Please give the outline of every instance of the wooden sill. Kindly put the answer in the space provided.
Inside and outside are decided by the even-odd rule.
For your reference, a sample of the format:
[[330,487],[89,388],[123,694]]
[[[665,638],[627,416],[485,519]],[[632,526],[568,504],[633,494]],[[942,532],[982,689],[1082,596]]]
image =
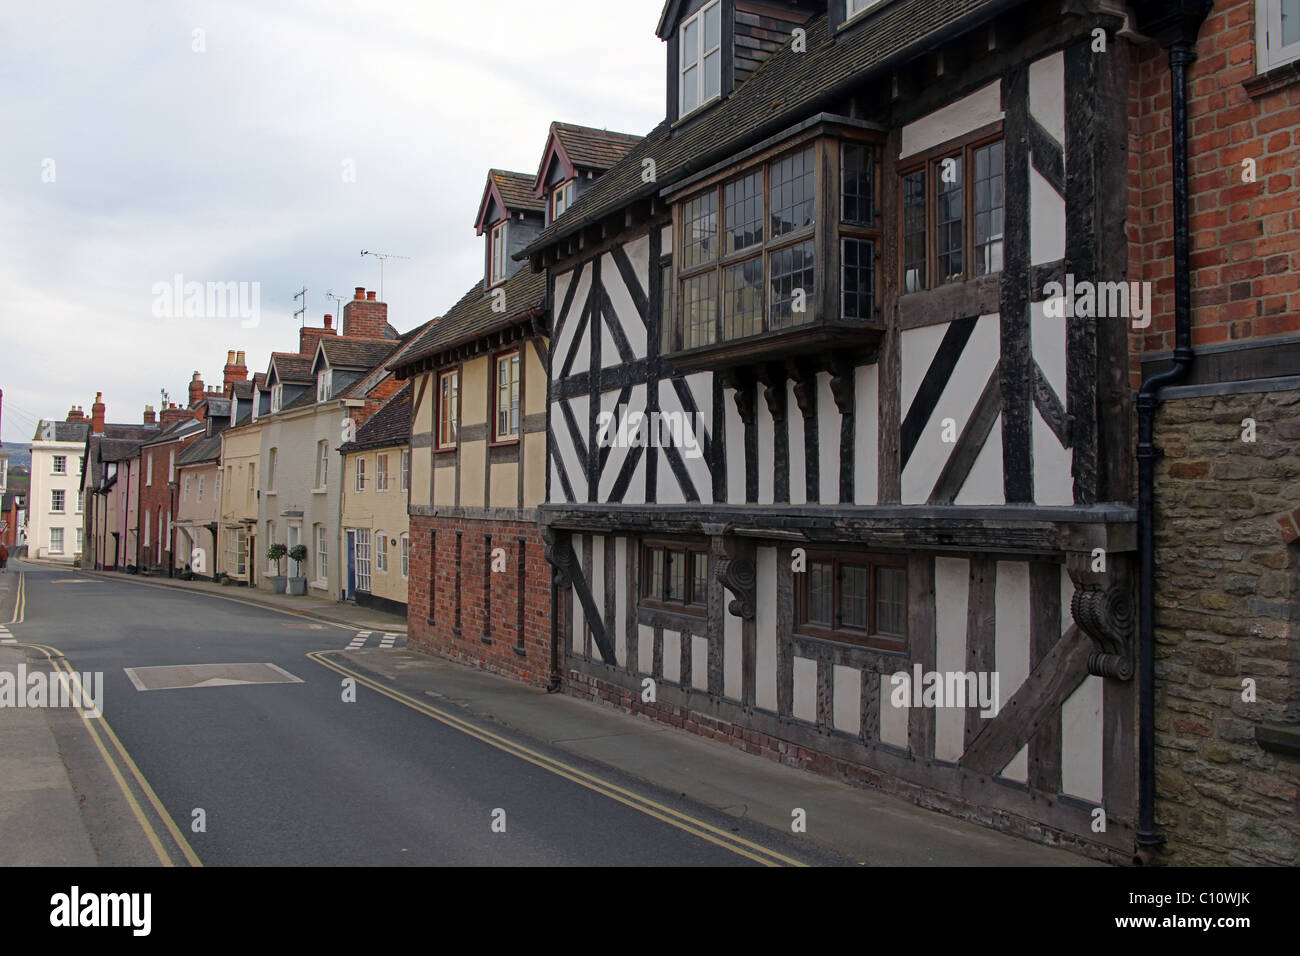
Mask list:
[[840,320],[808,323],[743,339],[720,342],[687,351],[666,354],[665,358],[676,368],[686,371],[727,368],[771,361],[783,361],[788,358],[803,355],[829,352],[840,353],[870,353],[875,351],[884,333],[884,326],[879,324]]
[[1257,98],[1276,92],[1294,84],[1300,82],[1300,59],[1273,68],[1263,73],[1243,81],[1242,86],[1250,97]]

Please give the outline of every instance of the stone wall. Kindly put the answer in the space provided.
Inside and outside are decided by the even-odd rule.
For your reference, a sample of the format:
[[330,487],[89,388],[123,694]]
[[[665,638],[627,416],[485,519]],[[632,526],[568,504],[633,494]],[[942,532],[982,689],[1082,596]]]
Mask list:
[[[1156,715],[1157,823],[1169,840],[1158,860],[1172,864],[1300,864],[1300,758],[1265,750],[1255,739],[1258,724],[1300,722],[1300,543],[1286,544],[1277,519],[1300,506],[1300,390],[1167,400],[1157,418],[1156,439],[1163,452],[1156,478],[1157,584]],[[1255,442],[1242,440],[1247,417],[1255,421]],[[1247,681],[1254,681],[1254,702],[1244,699]]]

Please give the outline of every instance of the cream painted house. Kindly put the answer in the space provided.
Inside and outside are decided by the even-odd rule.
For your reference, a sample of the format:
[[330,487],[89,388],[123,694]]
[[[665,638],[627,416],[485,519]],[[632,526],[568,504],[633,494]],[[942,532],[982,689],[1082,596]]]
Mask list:
[[177,457],[177,519],[174,525],[173,553],[178,566],[184,568],[187,564],[196,578],[213,579],[217,573],[218,516],[219,512],[221,435],[204,435]]
[[410,559],[410,546],[407,509],[410,481],[410,451],[411,387],[406,385],[357,431],[355,440],[339,447],[342,464],[342,513],[340,534],[337,545],[345,563],[340,567],[344,597],[361,605],[401,614],[406,613]]
[[217,569],[237,581],[256,587],[265,569],[265,547],[259,535],[258,513],[260,497],[261,425],[254,413],[252,398],[263,377],[259,372],[252,383],[237,383],[233,389],[231,414],[235,424],[221,434],[220,466],[222,477],[222,492],[219,508]]
[[71,562],[83,549],[83,498],[81,488],[85,446],[90,427],[79,409],[74,409],[66,422],[42,420],[38,425],[31,447],[31,476],[27,536],[30,556]]

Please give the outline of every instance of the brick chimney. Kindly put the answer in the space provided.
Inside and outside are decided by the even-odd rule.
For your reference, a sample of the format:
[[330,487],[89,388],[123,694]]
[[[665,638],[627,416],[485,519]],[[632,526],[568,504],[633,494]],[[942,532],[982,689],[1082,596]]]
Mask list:
[[333,327],[333,318],[332,314],[325,314],[323,322],[323,327],[319,328],[306,327],[300,328],[300,355],[305,356],[312,355],[320,338],[324,336],[332,336],[338,334]]
[[154,407],[146,404],[143,415],[143,424],[148,425],[156,425],[156,417]]
[[66,421],[70,423],[79,423],[87,420],[83,410],[80,406],[73,406],[69,412]]
[[386,337],[388,323],[386,303],[376,301],[376,293],[372,291],[368,293],[363,287],[355,287],[354,299],[344,304],[342,320],[342,335],[346,338],[382,339]]
[[198,414],[198,409],[183,408],[173,403],[169,403],[161,409],[159,417],[160,427],[166,428],[180,421],[196,418]]
[[205,391],[204,383],[198,371],[194,371],[192,375],[192,379],[188,386],[189,404],[192,407],[203,399]]
[[92,405],[91,430],[91,434],[100,435],[104,434],[105,428],[105,405],[102,400],[102,392],[97,392],[95,401]]
[[223,371],[223,383],[222,392],[227,397],[232,394],[232,387],[234,383],[241,383],[247,381],[248,373],[244,360],[245,352],[230,350],[228,354],[227,361]]

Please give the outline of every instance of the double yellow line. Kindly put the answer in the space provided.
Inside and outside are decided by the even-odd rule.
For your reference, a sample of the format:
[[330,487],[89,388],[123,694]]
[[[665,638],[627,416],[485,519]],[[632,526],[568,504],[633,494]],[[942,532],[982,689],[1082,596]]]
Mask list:
[[[161,865],[169,867],[175,865],[173,855],[167,851],[161,837],[126,778],[129,773],[139,792],[152,808],[180,855],[189,866],[200,867],[202,863],[104,716],[90,717],[81,707],[77,713],[146,836]],[[60,650],[48,645],[22,642],[16,645],[34,648],[42,653],[55,673],[65,675],[75,688],[78,700],[88,700],[78,673],[74,671]],[[23,624],[25,617],[25,572],[19,574],[16,600],[11,624]]]
[[327,652],[312,652],[306,656],[319,664],[355,680],[359,684],[504,752],[718,846],[765,866],[807,866],[802,862],[750,841],[607,781],[466,721],[448,712],[385,686],[360,672],[352,670],[326,657]]

